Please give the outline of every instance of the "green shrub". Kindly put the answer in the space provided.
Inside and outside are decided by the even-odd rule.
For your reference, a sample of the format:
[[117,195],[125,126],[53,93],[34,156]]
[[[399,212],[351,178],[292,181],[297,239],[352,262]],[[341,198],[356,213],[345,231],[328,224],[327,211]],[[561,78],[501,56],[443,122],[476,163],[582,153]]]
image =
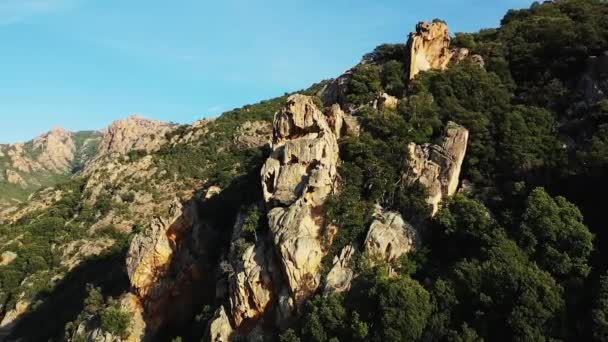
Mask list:
[[131,323],[131,315],[127,312],[121,310],[119,303],[114,301],[110,301],[109,306],[104,309],[101,313],[101,327],[106,331],[112,334],[112,335],[124,338],[128,336],[129,331]]

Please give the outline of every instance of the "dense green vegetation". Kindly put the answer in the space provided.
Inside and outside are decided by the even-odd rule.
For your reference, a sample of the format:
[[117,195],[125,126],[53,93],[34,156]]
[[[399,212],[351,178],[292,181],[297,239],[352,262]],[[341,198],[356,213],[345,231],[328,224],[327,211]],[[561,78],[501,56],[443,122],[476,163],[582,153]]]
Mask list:
[[[95,211],[83,203],[83,190],[87,179],[75,178],[67,182],[57,185],[55,189],[62,192],[62,198],[48,209],[31,212],[14,224],[0,226],[0,254],[7,251],[16,254],[16,259],[6,265],[0,267],[0,313],[12,310],[18,302],[31,303],[33,308],[42,306],[51,299],[53,291],[62,286],[65,276],[69,277],[68,266],[61,262],[72,256],[65,254],[65,247],[71,244],[76,244],[71,253],[76,253],[85,241],[103,238],[114,239],[114,246],[103,255],[119,254],[128,244],[128,236],[110,227],[95,233],[88,230],[95,218]],[[48,319],[48,324],[52,325],[53,319]]]
[[[244,148],[235,141],[238,134],[238,128],[247,121],[264,121],[271,122],[274,114],[283,104],[286,98],[285,96],[236,109],[225,113],[219,118],[210,123],[206,127],[210,133],[202,135],[198,140],[187,144],[180,143],[165,145],[155,156],[155,162],[160,171],[166,172],[166,177],[177,177],[189,179],[197,179],[203,182],[223,187],[229,184],[231,180],[237,176],[250,171],[253,166],[259,164],[262,156],[261,151],[255,148],[251,149]],[[189,133],[184,127],[170,134],[173,136],[183,136]]]
[[[373,263],[359,252],[356,261],[357,277],[348,293],[316,296],[302,306],[299,318],[278,338],[282,341],[523,341],[608,340],[608,235],[604,230],[603,200],[608,189],[608,102],[605,95],[589,94],[583,80],[606,88],[607,74],[586,74],[590,57],[608,51],[608,2],[599,0],[558,0],[508,12],[498,28],[456,35],[452,45],[469,49],[485,58],[485,68],[465,61],[445,71],[427,71],[408,81],[405,44],[381,45],[350,73],[345,99],[362,124],[362,135],[340,140],[340,191],[331,197],[326,207],[326,222],[341,227],[324,262],[325,267],[349,243],[361,249],[376,205],[399,213],[421,229],[423,247],[392,265]],[[184,143],[194,130],[185,125],[167,134],[170,142],[152,156],[158,179],[192,181],[202,188],[217,184],[223,192],[199,204],[204,221],[213,229],[199,231],[206,240],[204,274],[212,274],[222,253],[227,253],[235,216],[244,214],[243,232],[233,247],[240,254],[268,230],[260,197],[259,169],[267,152],[259,148],[244,148],[238,140],[239,128],[247,121],[272,121],[272,115],[284,104],[285,96],[228,112],[205,126],[206,133]],[[117,208],[112,191],[102,191],[94,206],[82,204],[84,180],[76,179],[59,187],[66,195],[49,210],[34,213],[13,225],[0,227],[0,252],[11,250],[19,257],[7,266],[0,266],[0,311],[13,308],[27,282],[25,297],[42,306],[54,294],[54,277],[66,273],[58,246],[87,237],[87,227],[100,217]],[[451,120],[467,128],[471,134],[461,178],[470,184],[468,190],[446,201],[436,216],[430,219],[424,186],[402,182],[408,143],[428,143],[439,137]],[[112,298],[127,289],[108,286],[109,278],[95,279],[106,286],[104,291],[82,285],[91,281],[89,265],[85,270],[76,270],[79,295],[89,297],[78,302],[68,316],[67,335],[71,337],[78,325],[94,317],[102,330],[124,337],[130,320]],[[200,313],[192,321],[192,333],[171,326],[162,334],[200,339],[216,304],[213,276],[201,282]],[[106,267],[125,264],[122,252],[129,238],[109,227],[96,232],[118,241],[110,256],[90,265]],[[401,99],[397,109],[378,110],[369,105],[383,91]],[[123,204],[135,202],[139,191],[153,193],[152,185],[119,193]],[[142,151],[132,151],[127,158],[132,162],[146,156]],[[306,91],[313,95],[321,84]]]
[[131,315],[120,308],[120,303],[111,297],[104,300],[104,296],[100,288],[88,285],[87,288],[87,296],[85,300],[83,309],[75,321],[68,323],[65,330],[66,338],[72,340],[86,340],[85,337],[79,334],[78,329],[80,325],[89,325],[94,324],[93,320],[97,319],[101,330],[105,333],[109,333],[120,338],[127,338],[131,323]]
[[[484,56],[486,69],[466,62],[443,71],[425,72],[409,83],[404,80],[403,45],[382,45],[365,58],[369,61],[353,69],[346,100],[356,106],[365,132],[359,137],[341,141],[341,177],[345,182],[342,191],[330,200],[327,213],[329,221],[342,227],[333,245],[328,261],[350,242],[361,247],[375,204],[401,212],[408,220],[416,222],[428,213],[423,190],[399,182],[406,160],[406,144],[428,142],[439,136],[449,120],[465,126],[472,133],[461,177],[472,184],[470,192],[451,199],[433,219],[423,222],[425,247],[413,254],[396,277],[381,276],[386,266],[376,266],[374,271],[364,269],[348,294],[317,297],[306,305],[301,321],[281,336],[282,341],[327,341],[360,340],[384,341],[575,340],[606,340],[606,268],[601,204],[606,182],[598,182],[598,176],[607,174],[606,100],[590,98],[580,86],[583,76],[604,83],[608,75],[585,75],[589,57],[608,51],[608,5],[605,1],[583,0],[563,0],[532,5],[530,9],[508,12],[499,28],[471,34],[457,34],[453,44]],[[399,109],[379,111],[366,105],[381,91],[401,98]]]

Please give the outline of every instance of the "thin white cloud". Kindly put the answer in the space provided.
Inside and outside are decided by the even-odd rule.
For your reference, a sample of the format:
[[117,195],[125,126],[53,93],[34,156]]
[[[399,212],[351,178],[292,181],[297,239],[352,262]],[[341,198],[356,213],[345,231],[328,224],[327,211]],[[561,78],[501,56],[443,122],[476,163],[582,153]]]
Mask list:
[[0,26],[6,26],[19,23],[24,21],[28,18],[36,15],[58,13],[74,9],[80,5],[84,0],[0,0]]

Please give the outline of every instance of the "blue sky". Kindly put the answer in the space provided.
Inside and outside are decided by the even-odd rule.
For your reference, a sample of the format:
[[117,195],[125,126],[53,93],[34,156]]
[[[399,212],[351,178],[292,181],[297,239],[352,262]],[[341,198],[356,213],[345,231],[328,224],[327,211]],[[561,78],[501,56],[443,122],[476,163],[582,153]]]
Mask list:
[[361,56],[382,43],[404,42],[417,21],[439,17],[448,21],[452,31],[475,31],[481,28],[497,26],[507,9],[530,6],[530,0],[434,0],[418,1],[396,0],[269,0],[264,1],[228,0],[217,1],[199,0],[0,0],[0,143],[25,141],[57,125],[73,130],[102,128],[114,120],[135,113],[162,120],[188,123],[204,117],[215,116],[229,109],[303,88],[319,80],[337,76],[358,62]]

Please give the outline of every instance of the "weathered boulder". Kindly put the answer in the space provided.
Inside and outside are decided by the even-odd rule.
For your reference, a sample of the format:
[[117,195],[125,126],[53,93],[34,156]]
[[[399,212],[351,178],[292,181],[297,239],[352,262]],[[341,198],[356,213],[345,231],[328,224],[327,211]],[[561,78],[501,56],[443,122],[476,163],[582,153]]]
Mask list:
[[398,107],[399,101],[399,99],[386,93],[382,93],[373,101],[372,106],[373,107],[380,110],[394,110]]
[[0,256],[0,266],[5,266],[11,263],[16,259],[18,255],[16,253],[9,251],[4,251]]
[[483,68],[485,67],[485,62],[482,56],[478,54],[474,54],[469,57],[470,62]]
[[6,312],[3,318],[0,322],[0,329],[8,331],[14,326],[23,315],[23,314],[27,312],[30,307],[30,301],[23,298],[26,293],[22,293],[19,298],[13,309]]
[[210,320],[209,329],[209,341],[214,342],[229,342],[234,332],[227,314],[225,308],[222,306],[215,311],[214,317]]
[[448,27],[446,23],[438,21],[432,22],[419,22],[416,27],[416,32],[410,34],[408,45],[410,52],[410,57],[409,78],[413,79],[419,72],[433,69],[442,70],[446,68],[451,60],[454,52],[450,50],[450,37]]
[[371,225],[364,243],[366,253],[373,259],[389,262],[395,261],[403,255],[416,248],[419,240],[417,231],[411,225],[405,221],[399,213],[388,211],[384,211],[378,207],[374,220]]
[[323,207],[328,196],[333,191],[337,174],[338,146],[336,137],[325,116],[316,106],[310,96],[294,95],[288,98],[286,106],[275,115],[272,153],[261,170],[263,193],[268,209],[268,220],[275,247],[279,250],[280,260],[289,290],[294,303],[298,304],[315,292],[320,283],[320,274],[321,260],[326,253],[324,242],[333,240],[331,234],[323,230]]
[[439,204],[443,199],[453,195],[456,191],[458,186],[461,167],[465,157],[469,134],[468,130],[463,127],[452,122],[449,122],[443,136],[438,144],[431,144],[417,145],[413,143],[408,146],[409,150],[409,164],[404,177],[406,181],[411,184],[417,181],[427,188],[428,194],[427,202],[432,206],[432,212],[433,216],[439,210]]
[[85,322],[79,326],[76,332],[76,336],[71,340],[78,340],[76,339],[83,340],[89,342],[119,342],[122,340],[120,337],[112,335],[111,333],[105,331],[99,327],[89,330],[91,328],[85,324],[89,322]]
[[452,62],[455,63],[460,63],[466,60],[470,55],[470,50],[466,48],[454,48],[456,49],[452,49]]
[[222,189],[220,187],[216,186],[211,186],[207,189],[206,189],[204,197],[205,199],[209,199],[221,193]]
[[349,245],[344,247],[339,256],[334,256],[333,265],[326,278],[324,293],[328,294],[331,293],[340,293],[348,291],[350,289],[352,281],[354,277],[353,261],[355,250],[353,246]]

